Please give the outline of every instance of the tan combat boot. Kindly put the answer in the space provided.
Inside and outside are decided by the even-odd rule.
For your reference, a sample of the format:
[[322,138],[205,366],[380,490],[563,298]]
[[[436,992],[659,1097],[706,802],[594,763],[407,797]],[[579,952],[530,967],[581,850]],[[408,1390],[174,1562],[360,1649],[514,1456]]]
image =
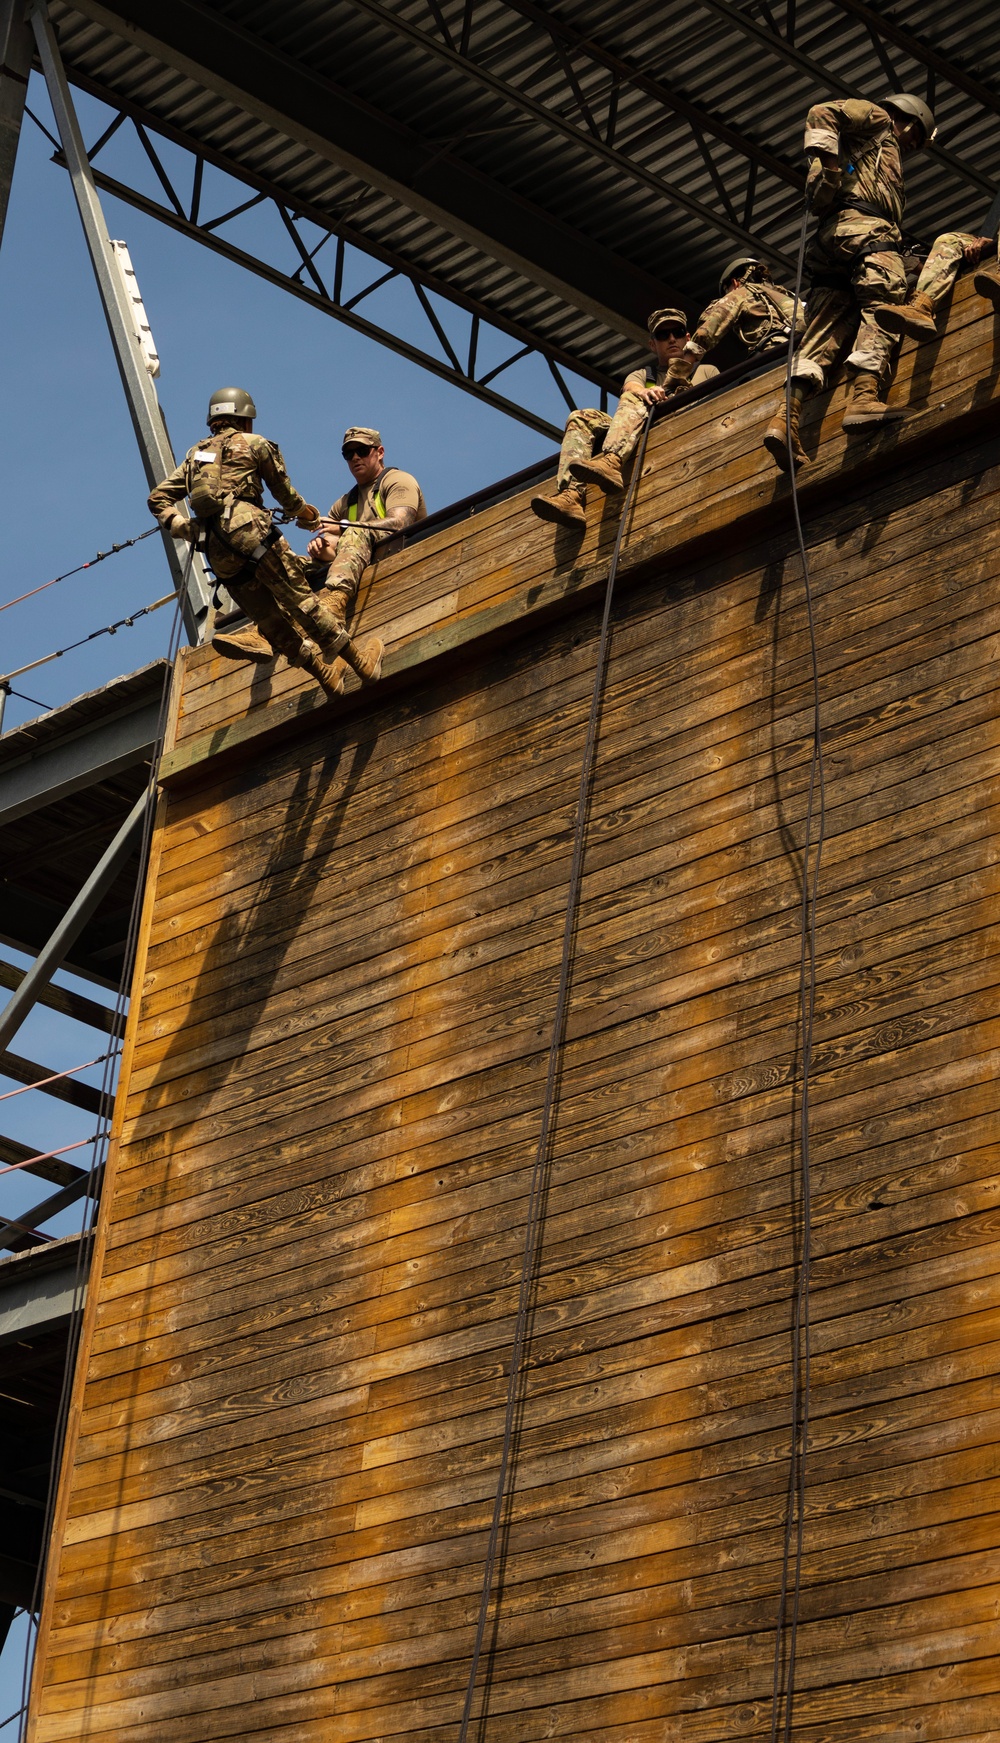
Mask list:
[[1000,262],[993,262],[989,266],[980,268],[975,274],[973,281],[975,291],[981,296],[992,302],[995,308],[1000,310]]
[[324,657],[316,643],[310,640],[304,640],[301,645],[298,658],[293,662],[311,674],[319,683],[329,698],[341,696],[344,690],[344,680],[340,660],[331,665]]
[[350,638],[340,650],[340,658],[336,664],[346,663],[356,674],[363,684],[375,682],[381,675],[384,645],[380,638],[373,636],[368,641],[363,649]]
[[531,498],[529,505],[533,513],[543,520],[578,530],[586,527],[585,492],[583,486],[571,485],[562,488],[552,496],[537,494]]
[[876,305],[871,311],[879,327],[890,334],[910,336],[918,340],[937,338],[938,334],[931,302],[925,294],[915,291],[910,299],[905,303]]
[[256,629],[219,631],[211,638],[211,645],[214,651],[227,659],[264,664],[272,662],[276,656],[275,651]]
[[576,482],[584,485],[592,483],[597,485],[606,495],[624,491],[625,487],[620,461],[617,455],[600,453],[591,459],[572,461],[569,468],[572,477]]
[[329,658],[339,653],[349,633],[346,626],[342,593],[324,588],[306,601],[302,609],[310,625],[310,635]]
[[848,402],[842,422],[844,429],[870,428],[897,423],[906,417],[905,409],[888,407],[881,396],[879,377],[870,371],[853,369]]
[[791,392],[790,418],[783,395],[778,411],[764,434],[763,444],[781,470],[788,471],[809,465],[809,457],[802,447],[799,434],[799,428],[802,406],[811,391],[808,383],[800,379],[792,381]]

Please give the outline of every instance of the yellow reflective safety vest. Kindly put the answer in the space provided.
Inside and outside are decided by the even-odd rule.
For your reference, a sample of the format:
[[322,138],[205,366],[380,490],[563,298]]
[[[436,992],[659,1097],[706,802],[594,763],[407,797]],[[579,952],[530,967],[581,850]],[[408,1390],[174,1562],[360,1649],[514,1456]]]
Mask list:
[[[370,500],[374,507],[376,515],[379,519],[385,519],[387,511],[381,492],[381,486],[389,473],[398,469],[394,468],[384,468],[375,491]],[[359,486],[355,485],[349,494],[349,501],[347,519],[353,522],[358,522]]]

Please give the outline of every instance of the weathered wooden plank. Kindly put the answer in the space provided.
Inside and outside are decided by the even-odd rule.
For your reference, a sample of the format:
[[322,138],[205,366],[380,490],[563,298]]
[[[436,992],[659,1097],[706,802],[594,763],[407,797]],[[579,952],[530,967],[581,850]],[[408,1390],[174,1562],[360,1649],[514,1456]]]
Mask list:
[[[293,673],[259,678],[190,651],[178,682],[176,786],[161,811],[122,1098],[42,1632],[31,1739],[453,1743],[468,1666],[499,1448],[593,651],[594,609],[619,508],[596,499],[576,553],[512,500],[381,565],[366,578],[363,622],[389,626],[396,678],[333,712]],[[801,1213],[792,1138],[798,1090],[799,876],[810,736],[810,650],[787,492],[758,448],[778,376],[689,407],[653,434],[626,558],[605,702],[531,1332],[484,1743],[590,1736],[600,1743],[714,1743],[734,1729],[766,1732],[788,1477],[792,1314]],[[997,822],[998,448],[973,397],[993,358],[992,322],[964,284],[940,347],[905,347],[896,392],[919,410],[894,437],[848,444],[837,428],[842,389],[806,420],[820,457],[802,481],[821,661],[828,793],[817,931],[812,1110],[811,1426],[794,1743],[985,1734],[996,1699],[997,1195]]]

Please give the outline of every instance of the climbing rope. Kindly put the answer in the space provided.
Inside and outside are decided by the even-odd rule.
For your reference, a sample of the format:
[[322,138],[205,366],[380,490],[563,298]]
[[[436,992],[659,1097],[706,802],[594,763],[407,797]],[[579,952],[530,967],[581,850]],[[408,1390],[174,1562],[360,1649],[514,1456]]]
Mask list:
[[619,524],[607,580],[577,798],[558,983],[550,1041],[538,1139],[529,1190],[518,1299],[509,1370],[500,1461],[484,1565],[478,1619],[459,1734],[459,1743],[467,1743],[481,1656],[489,1617],[494,1573],[511,1460],[531,1302],[539,1262],[558,1076],[570,987],[575,929],[580,897],[597,734],[610,645],[612,603],[624,536],[635,503],[649,431],[655,407],[650,408],[640,437],[630,483]]
[[[782,1685],[782,1648],[787,1635],[788,1651],[784,1677],[785,1707],[782,1731],[786,1743],[790,1739],[800,1608],[811,1382],[810,1294],[812,1246],[812,1211],[810,1105],[812,1056],[816,989],[816,916],[821,860],[826,828],[826,802],[819,673],[811,576],[800,511],[795,464],[790,465],[791,496],[796,537],[802,566],[811,664],[812,738],[803,850],[800,914],[800,967],[798,992],[801,1041],[801,1085],[799,1119],[799,1186],[801,1201],[801,1244],[792,1328],[792,1412],[790,1458],[778,1612],[776,1620],[770,1729],[770,1743],[777,1743]],[[792,363],[803,276],[809,207],[804,205],[798,252],[793,312],[786,357],[785,397],[786,443],[792,455]]]

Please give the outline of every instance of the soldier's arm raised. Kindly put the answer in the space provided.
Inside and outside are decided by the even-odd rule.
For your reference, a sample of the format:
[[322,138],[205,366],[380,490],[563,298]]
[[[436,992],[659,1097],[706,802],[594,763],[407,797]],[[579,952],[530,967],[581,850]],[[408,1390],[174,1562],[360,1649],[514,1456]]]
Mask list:
[[286,513],[294,515],[299,526],[312,527],[317,526],[320,518],[318,508],[308,503],[292,485],[279,446],[260,436],[254,441],[261,477]]
[[705,355],[716,347],[729,332],[738,318],[745,300],[738,286],[717,299],[706,308],[700,317],[695,331],[688,339],[684,349],[696,362],[700,362]]

